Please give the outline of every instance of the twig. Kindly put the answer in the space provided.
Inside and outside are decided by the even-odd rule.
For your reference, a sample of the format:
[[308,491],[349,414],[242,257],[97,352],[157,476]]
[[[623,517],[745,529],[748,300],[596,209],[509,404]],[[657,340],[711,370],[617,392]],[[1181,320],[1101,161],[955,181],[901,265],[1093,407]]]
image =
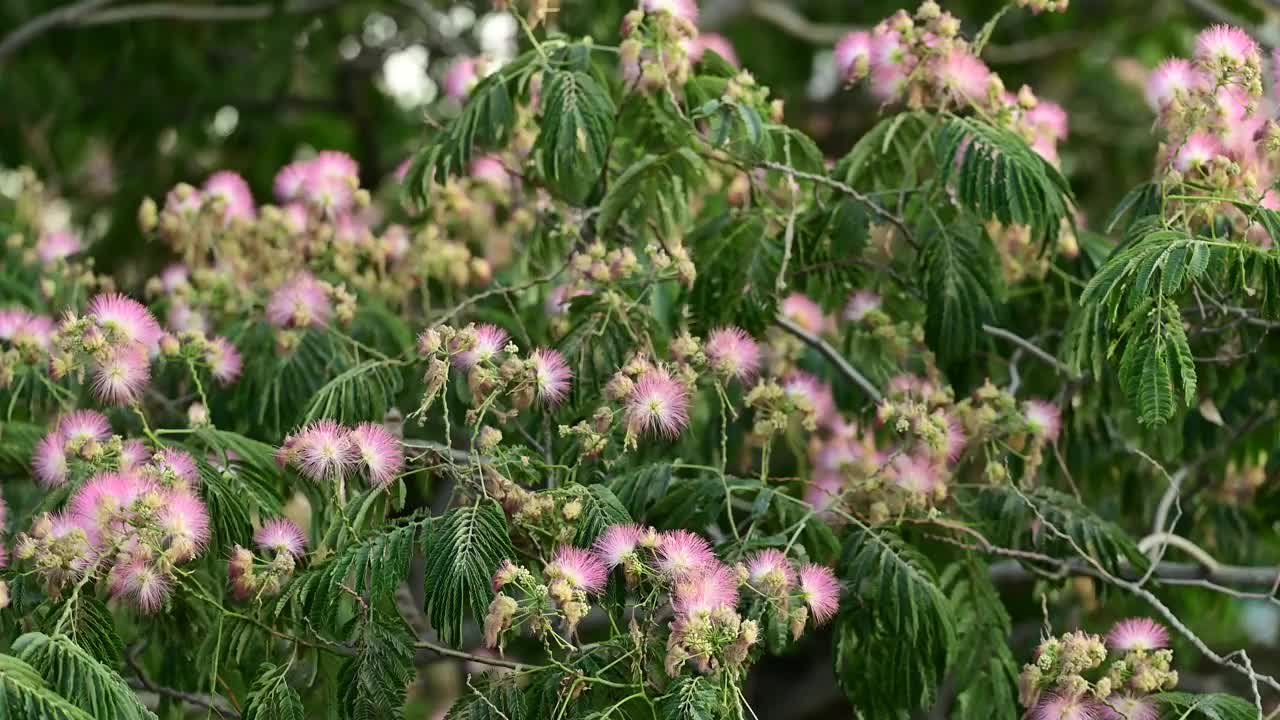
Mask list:
[[140,689],[207,709],[229,720],[237,720],[241,717],[239,713],[229,707],[230,702],[220,696],[209,696],[181,691],[156,684],[149,679],[140,665],[132,654],[126,653],[125,660],[135,674]]
[[858,28],[854,26],[838,24],[814,23],[785,3],[762,0],[748,1],[748,11],[757,18],[772,24],[785,33],[817,45],[831,45],[837,42],[846,34]]
[[432,325],[446,323],[464,310],[480,301],[499,294],[520,292],[552,281],[568,267],[570,261],[566,260],[559,268],[547,274],[518,285],[506,287],[495,287],[472,296],[460,303],[440,317],[432,321]]
[[780,313],[775,319],[775,323],[780,327],[803,341],[810,346],[817,350],[832,363],[849,380],[860,387],[864,392],[876,402],[882,401],[883,394],[863,375],[823,339],[810,333]]
[[442,656],[465,660],[487,665],[520,671],[537,670],[540,666],[529,665],[499,658],[484,656],[457,650],[430,641],[420,640],[413,645],[417,649],[431,651]]
[[911,232],[902,219],[874,201],[870,197],[839,181],[825,176],[802,171],[785,164],[774,161],[762,161],[759,166],[787,173],[793,177],[828,186],[841,192],[857,200],[867,206],[877,215],[894,226],[912,247],[918,249],[918,246]]
[[278,13],[293,14],[304,14],[320,11],[339,4],[342,0],[296,0],[284,4],[270,3],[228,6],[210,4],[156,3],[142,3],[101,10],[78,18],[74,24],[85,26],[155,20],[202,22],[249,21],[268,19]]
[[1081,380],[1068,366],[1046,351],[1027,340],[1005,329],[986,324],[983,324],[983,330],[988,334],[1011,342],[1053,367],[1058,373],[1066,376],[1072,380]]
[[34,18],[10,33],[0,43],[0,64],[4,63],[4,59],[40,35],[58,26],[73,22],[84,15],[108,4],[114,0],[83,0],[79,2],[56,8]]

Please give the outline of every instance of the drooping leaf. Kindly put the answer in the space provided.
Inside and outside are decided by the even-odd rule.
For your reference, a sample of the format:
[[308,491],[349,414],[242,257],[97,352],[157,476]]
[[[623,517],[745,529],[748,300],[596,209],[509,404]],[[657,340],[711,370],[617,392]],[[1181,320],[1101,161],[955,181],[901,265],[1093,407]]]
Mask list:
[[445,643],[455,645],[461,642],[463,622],[469,617],[475,619],[482,618],[491,599],[491,580],[501,561],[514,555],[508,534],[505,516],[495,501],[487,500],[452,510],[434,527],[425,551],[426,562],[427,614]]

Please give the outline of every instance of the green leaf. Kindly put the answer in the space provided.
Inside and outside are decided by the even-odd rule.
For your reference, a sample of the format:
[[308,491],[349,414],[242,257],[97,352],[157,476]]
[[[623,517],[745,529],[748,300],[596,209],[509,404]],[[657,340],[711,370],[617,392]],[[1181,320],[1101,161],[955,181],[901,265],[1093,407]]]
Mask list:
[[[724,324],[737,324],[755,334],[772,324],[777,301],[774,291],[782,256],[782,240],[772,232],[761,214],[756,211],[723,214],[710,219],[698,227],[688,239],[698,274],[691,292],[691,302],[697,318],[709,328]],[[731,296],[735,302],[724,302]]]
[[12,651],[45,679],[52,689],[94,717],[121,720],[155,720],[155,715],[147,710],[115,671],[100,662],[65,635],[57,634],[51,636],[40,633],[27,633],[13,642]]
[[320,418],[329,418],[348,424],[372,418],[381,418],[392,405],[403,386],[403,379],[399,369],[401,365],[400,361],[389,359],[368,359],[345,370],[326,383],[316,392],[307,409],[304,420],[308,422]]
[[468,617],[479,618],[483,616],[491,599],[491,578],[502,560],[515,556],[508,534],[505,516],[495,501],[488,500],[451,510],[433,530],[425,551],[426,562],[425,575],[428,616],[445,643],[455,646],[461,642],[463,621]]
[[545,73],[542,104],[543,114],[541,130],[534,146],[534,152],[540,155],[544,174],[549,184],[562,195],[574,203],[585,200],[601,174],[613,132],[615,108],[606,88],[585,72],[553,70]]
[[349,660],[339,672],[341,692],[341,710],[343,717],[355,720],[370,720],[401,716],[404,703],[406,687],[413,674],[414,649],[406,628],[402,624],[374,616],[364,623],[357,655]]
[[929,150],[928,126],[933,119],[931,115],[918,112],[907,112],[892,115],[882,120],[860,138],[847,155],[840,159],[831,173],[831,177],[853,187],[866,187],[879,190],[915,187],[919,181],[919,169]]
[[981,229],[965,224],[947,224],[937,221],[930,224],[920,237],[922,244],[920,259],[926,297],[926,339],[930,347],[945,361],[961,360],[972,356],[977,349],[983,324],[995,322],[1000,281],[997,275],[1000,265],[989,240]]
[[662,720],[716,720],[721,717],[723,709],[718,688],[707,679],[700,676],[686,676],[679,679],[669,687],[666,693],[659,698],[656,705],[658,716]]
[[476,679],[477,690],[460,698],[449,710],[444,720],[530,720],[535,716],[530,713],[529,704],[522,689],[512,677],[500,675],[488,675]]
[[1255,706],[1242,698],[1230,695],[1217,693],[1200,695],[1182,692],[1167,692],[1150,696],[1159,704],[1166,708],[1160,717],[1172,720],[1191,720],[1202,717],[1211,720],[1256,720],[1259,714]]
[[856,526],[846,541],[840,565],[840,576],[850,591],[836,625],[834,655],[837,680],[854,705],[872,718],[903,717],[914,709],[930,706],[956,636],[952,606],[940,588],[932,567],[921,553],[889,530]]
[[958,689],[952,716],[955,720],[1015,720],[1019,717],[1017,699],[1018,664],[1008,644],[1012,630],[1011,619],[990,579],[985,563],[972,559],[951,565],[944,573],[940,583],[950,600],[957,627],[956,639],[948,659],[948,671]]
[[42,720],[95,720],[95,718],[61,697],[48,687],[37,670],[19,658],[10,655],[0,654],[0,717],[22,720],[38,718]]
[[115,623],[107,607],[92,595],[82,593],[50,606],[47,617],[50,632],[65,612],[69,612],[63,630],[72,641],[102,663],[113,666],[122,659],[123,644],[115,628]]
[[305,720],[306,716],[298,692],[288,685],[286,674],[288,666],[277,666],[267,663],[262,666],[248,696],[242,720]]
[[596,225],[597,235],[606,236],[621,222],[641,233],[655,232],[661,239],[682,233],[689,221],[688,192],[701,183],[706,170],[704,161],[689,148],[682,147],[660,155],[646,155],[626,168],[622,174],[611,182],[601,203]]

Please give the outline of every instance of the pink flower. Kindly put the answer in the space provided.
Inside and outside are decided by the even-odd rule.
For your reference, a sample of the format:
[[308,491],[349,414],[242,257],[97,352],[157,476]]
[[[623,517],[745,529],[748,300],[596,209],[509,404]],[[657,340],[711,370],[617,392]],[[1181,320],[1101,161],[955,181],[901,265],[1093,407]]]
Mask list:
[[837,43],[834,49],[834,58],[837,70],[841,78],[846,82],[854,82],[865,76],[869,70],[870,66],[873,41],[870,33],[866,31],[855,31],[847,34]]
[[48,265],[77,253],[82,249],[80,241],[70,232],[63,230],[42,234],[38,239],[35,247],[36,253],[42,264]]
[[194,457],[186,451],[176,448],[164,448],[158,452],[149,466],[156,476],[162,477],[167,475],[175,480],[177,484],[189,487],[195,487],[199,482],[198,466]]
[[687,425],[689,420],[690,396],[685,386],[664,370],[654,369],[646,372],[637,380],[631,394],[627,398],[624,412],[627,419],[628,433],[635,436],[653,434],[671,438],[678,436]]
[[614,524],[605,529],[595,541],[594,550],[597,555],[610,569],[621,565],[628,556],[635,552],[640,540],[640,536],[643,531],[637,524]]
[[276,198],[282,203],[292,201],[300,198],[304,187],[310,178],[311,163],[307,161],[297,161],[283,166],[277,173],[273,182],[273,187]]
[[301,557],[306,547],[306,537],[303,531],[296,523],[284,518],[277,518],[267,522],[255,533],[254,540],[258,547],[265,552],[284,553],[296,558]]
[[205,360],[214,379],[224,385],[232,384],[239,376],[242,370],[243,364],[242,356],[232,343],[224,337],[216,336],[209,340],[205,354]]
[[171,213],[180,216],[188,216],[193,215],[199,211],[203,202],[200,192],[186,183],[181,183],[169,191],[166,195],[164,207],[164,212]]
[[1203,30],[1196,38],[1195,59],[1205,66],[1214,67],[1219,65],[1231,68],[1238,68],[1245,65],[1257,66],[1260,62],[1260,58],[1258,45],[1245,31],[1235,27],[1219,24]]
[[1069,697],[1061,695],[1048,695],[1031,711],[1030,716],[1033,720],[1101,720],[1098,705],[1083,697]]
[[1122,695],[1114,694],[1107,698],[1106,704],[1100,706],[1101,720],[1159,720],[1159,712],[1154,702],[1148,698],[1131,695]]
[[99,324],[116,332],[126,343],[139,344],[150,350],[155,349],[164,332],[159,323],[146,307],[134,300],[118,293],[98,294],[90,301],[87,312],[96,318]]
[[798,293],[792,293],[782,301],[779,307],[780,311],[783,315],[806,331],[815,334],[823,332],[827,326],[827,318],[819,305],[805,295]]
[[750,583],[759,588],[788,588],[796,582],[796,574],[788,558],[782,551],[772,548],[757,552],[748,557],[746,565]]
[[510,189],[512,180],[511,176],[501,158],[496,155],[490,154],[476,157],[471,163],[469,170],[469,174],[472,178],[488,184],[498,190],[504,191]]
[[509,336],[506,331],[494,325],[485,323],[475,327],[475,342],[474,346],[466,350],[455,352],[452,359],[454,366],[460,369],[469,370],[479,363],[492,361],[497,354],[502,351],[508,342]]
[[840,586],[833,572],[829,567],[813,564],[806,564],[800,568],[798,575],[798,583],[801,597],[808,607],[816,625],[822,625],[832,618],[838,609],[840,596]]
[[807,404],[813,411],[819,423],[825,423],[836,415],[835,402],[830,384],[802,370],[793,370],[783,379],[782,388],[787,395],[793,402]]
[[12,340],[13,344],[17,346],[27,345],[46,351],[51,348],[54,331],[54,323],[51,318],[41,315],[27,315],[13,333]]
[[814,473],[805,491],[803,500],[814,508],[816,512],[825,514],[842,494],[844,487],[844,479],[840,473],[827,470]]
[[112,569],[110,587],[113,595],[124,599],[144,613],[150,614],[160,609],[167,600],[171,592],[170,578],[140,558],[123,565],[118,565]]
[[385,487],[397,478],[404,464],[404,455],[400,441],[382,425],[366,422],[355,427],[349,435],[359,457],[360,463],[364,466],[371,484],[378,487]]
[[67,458],[64,448],[64,438],[61,433],[54,431],[47,435],[38,442],[34,449],[32,461],[33,471],[36,477],[45,488],[52,488],[64,484],[67,480],[69,470]]
[[208,321],[200,311],[193,308],[185,302],[178,300],[171,304],[166,317],[167,326],[175,333],[190,332],[206,333],[208,329]]
[[734,609],[738,601],[737,577],[730,568],[717,563],[713,566],[706,567],[702,571],[684,576],[676,582],[673,589],[672,606],[676,613],[687,617],[710,613],[722,609]]
[[119,470],[123,472],[135,470],[141,467],[151,457],[151,453],[144,442],[139,439],[131,439],[123,441],[119,459]]
[[544,406],[553,407],[559,404],[567,396],[573,374],[562,355],[556,350],[541,348],[534,351],[530,356],[535,380],[535,394],[539,402]]
[[276,327],[283,328],[323,327],[330,319],[332,312],[328,291],[325,285],[308,272],[303,271],[296,274],[273,292],[266,306],[266,315],[269,322]]
[[967,439],[959,422],[949,413],[944,413],[946,428],[944,434],[942,452],[943,457],[950,462],[954,462],[959,458],[967,443]]
[[737,379],[745,384],[754,378],[760,367],[762,354],[759,346],[751,336],[741,329],[733,326],[715,329],[711,332],[705,344],[705,352],[712,369],[727,378]]
[[899,455],[894,461],[890,471],[894,484],[911,493],[931,497],[945,487],[945,480],[940,469],[926,458],[907,455]]
[[1187,59],[1175,58],[1165,61],[1155,68],[1148,79],[1145,92],[1146,99],[1150,107],[1156,111],[1161,111],[1176,97],[1185,96],[1191,92],[1204,86],[1205,78]]
[[280,208],[285,229],[293,235],[300,235],[308,230],[310,223],[310,214],[305,204],[298,202],[290,202]]
[[204,183],[203,190],[207,197],[219,198],[225,203],[224,219],[228,220],[237,219],[252,220],[256,214],[254,201],[247,182],[238,174],[230,171],[221,171],[213,174]]
[[1026,118],[1029,123],[1039,131],[1058,141],[1063,141],[1067,139],[1069,123],[1066,111],[1060,104],[1042,99],[1037,102],[1036,106],[1027,112]]
[[111,436],[112,431],[107,417],[98,411],[87,409],[73,411],[63,416],[57,421],[56,430],[69,442],[85,443],[91,440],[98,441],[103,441]]
[[89,479],[71,498],[68,506],[73,516],[80,518],[88,525],[105,528],[120,513],[130,508],[137,499],[152,489],[152,485],[133,473],[107,473],[98,474]]
[[1039,400],[1029,400],[1023,404],[1023,414],[1033,434],[1050,442],[1056,441],[1060,433],[1061,427],[1061,414],[1059,408],[1054,404]]
[[443,89],[446,96],[460,102],[466,99],[472,88],[479,82],[479,64],[476,58],[470,57],[462,57],[456,59],[447,72],[443,80]]
[[205,546],[210,539],[209,518],[205,506],[197,497],[187,492],[181,491],[170,493],[165,499],[165,503],[158,509],[157,518],[159,526],[163,531],[176,561],[181,562],[194,558]]
[[568,309],[573,298],[592,294],[589,290],[582,288],[571,288],[566,285],[555,286],[549,293],[545,302],[545,308],[549,315],[563,315]]
[[978,102],[986,96],[990,81],[991,73],[988,67],[977,57],[965,51],[953,49],[946,55],[938,59],[935,71],[946,88],[970,103]]
[[708,32],[702,33],[686,42],[686,52],[691,62],[696,63],[701,61],[705,52],[710,49],[735,68],[740,66],[740,61],[730,41],[724,36],[717,33]]
[[17,307],[0,308],[0,340],[11,340],[16,332],[24,325],[31,314],[24,308]]
[[1194,169],[1201,168],[1223,152],[1220,142],[1213,135],[1203,131],[1197,131],[1188,136],[1178,149],[1173,162],[1174,166],[1181,172],[1186,173]]
[[115,349],[94,371],[93,384],[93,391],[102,402],[117,405],[124,405],[134,402],[145,388],[150,380],[150,362],[145,349],[140,346],[128,346]]
[[344,473],[360,459],[359,451],[352,441],[351,434],[345,427],[330,419],[323,419],[306,426],[297,437],[294,451],[299,469],[304,475],[317,482],[330,481]]
[[878,294],[869,290],[859,290],[850,297],[844,309],[843,315],[844,319],[850,322],[860,322],[868,313],[881,307],[882,301]]
[[564,579],[574,589],[597,593],[604,589],[608,576],[608,571],[604,563],[590,551],[570,546],[560,546],[544,571],[548,577]]
[[687,530],[679,529],[665,532],[659,535],[657,550],[657,566],[668,578],[680,578],[692,573],[697,573],[718,562],[708,542],[700,536]]
[[1108,634],[1106,640],[1108,646],[1113,649],[1123,651],[1138,650],[1149,651],[1167,648],[1169,641],[1169,633],[1165,627],[1148,618],[1132,618],[1116,623]]
[[674,16],[696,24],[699,12],[696,0],[640,0],[640,7],[645,13],[667,12]]

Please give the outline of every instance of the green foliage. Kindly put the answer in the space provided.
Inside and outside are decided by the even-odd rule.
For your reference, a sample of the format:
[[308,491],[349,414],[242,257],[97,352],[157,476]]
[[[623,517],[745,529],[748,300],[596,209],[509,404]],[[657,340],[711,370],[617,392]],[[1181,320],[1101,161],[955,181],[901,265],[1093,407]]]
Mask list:
[[534,717],[530,712],[529,704],[524,692],[513,680],[499,676],[487,676],[478,683],[475,691],[469,693],[453,705],[446,716],[446,720],[528,720]]
[[1162,717],[1172,720],[1193,720],[1197,718],[1204,718],[1208,720],[1255,720],[1258,716],[1257,709],[1250,703],[1242,698],[1225,694],[1196,694],[1181,692],[1167,692],[1154,695],[1155,700],[1165,707]]
[[[687,240],[698,272],[689,302],[706,329],[736,322],[749,332],[758,332],[772,323],[777,301],[775,286],[783,254],[782,244],[764,216],[758,211],[729,212],[710,219],[696,228]],[[728,303],[723,300],[733,296],[736,302]]]
[[508,534],[505,516],[497,503],[491,500],[477,500],[477,504],[456,508],[443,517],[432,530],[425,552],[426,558],[425,580],[428,589],[426,608],[429,618],[445,643],[455,646],[461,642],[463,621],[468,617],[479,618],[483,616],[489,603],[491,578],[502,560],[515,555]]
[[941,577],[941,586],[949,598],[956,623],[956,638],[948,659],[948,672],[959,689],[951,718],[955,720],[1015,720],[1019,717],[1017,699],[1018,664],[1009,646],[1012,629],[1012,621],[989,577],[986,564],[975,560],[957,562],[946,569]]
[[306,716],[301,700],[296,690],[290,687],[287,680],[288,666],[277,666],[267,663],[260,668],[259,676],[247,698],[243,716],[244,720],[303,720]]
[[406,686],[412,676],[413,647],[402,623],[389,621],[378,616],[368,618],[363,622],[358,653],[345,664],[339,674],[341,691],[340,708],[341,717],[350,720],[371,720],[401,716]]
[[942,185],[953,184],[957,200],[981,219],[997,219],[1003,224],[1029,226],[1033,235],[1047,242],[1057,237],[1063,220],[1070,220],[1073,197],[1070,187],[1059,171],[1026,144],[1022,138],[1010,131],[973,118],[951,118],[939,129],[935,145],[935,162]]
[[613,130],[615,108],[606,88],[585,72],[578,70],[554,70],[545,75],[542,104],[542,126],[533,151],[540,154],[544,174],[549,184],[570,201],[583,202],[592,190],[604,167]]
[[894,189],[916,187],[920,178],[919,170],[931,147],[930,127],[934,116],[919,112],[906,112],[887,116],[860,137],[847,154],[841,158],[832,171],[831,176],[855,188]]
[[796,284],[810,297],[827,306],[834,306],[845,302],[850,288],[859,287],[863,276],[857,263],[868,243],[870,226],[868,210],[860,201],[846,197],[841,197],[829,205],[812,210],[799,225],[796,233],[792,268],[797,276]]
[[671,237],[681,232],[690,223],[689,190],[701,182],[706,170],[706,164],[699,155],[687,147],[679,147],[659,155],[648,154],[631,164],[615,179],[611,181],[599,207],[600,211],[596,221],[596,233],[607,238],[619,226],[630,228],[636,232],[651,232],[659,238]]
[[837,680],[854,705],[873,718],[905,717],[911,710],[931,705],[956,636],[956,624],[951,602],[947,599],[926,556],[890,530],[855,526],[846,539],[838,573],[849,591],[836,625],[834,655]]
[[403,379],[398,369],[403,363],[388,359],[368,359],[346,369],[320,388],[311,401],[305,414],[305,420],[309,421],[321,418],[331,418],[344,423],[353,423],[361,419],[382,417],[393,404],[403,385]]
[[116,630],[114,620],[109,610],[100,600],[87,594],[80,594],[57,603],[51,603],[45,617],[48,632],[52,633],[65,612],[66,621],[62,630],[71,641],[102,663],[113,666],[122,659],[123,643]]
[[10,655],[0,654],[0,714],[6,718],[39,718],[43,720],[95,720],[95,718],[52,691],[38,671],[22,660]]
[[12,646],[13,653],[43,677],[51,689],[94,717],[122,720],[155,720],[155,716],[144,707],[116,672],[100,662],[65,635],[57,634],[51,636],[40,633],[29,633],[17,639]]
[[681,678],[671,685],[663,696],[658,699],[657,706],[658,717],[662,720],[716,720],[721,717],[723,708],[718,690],[708,679],[696,676]]
[[920,264],[927,301],[925,330],[928,344],[945,361],[960,360],[971,356],[977,348],[983,325],[995,321],[1001,284],[997,273],[999,264],[990,241],[980,228],[965,224],[946,223],[935,216],[920,239],[921,244]]

